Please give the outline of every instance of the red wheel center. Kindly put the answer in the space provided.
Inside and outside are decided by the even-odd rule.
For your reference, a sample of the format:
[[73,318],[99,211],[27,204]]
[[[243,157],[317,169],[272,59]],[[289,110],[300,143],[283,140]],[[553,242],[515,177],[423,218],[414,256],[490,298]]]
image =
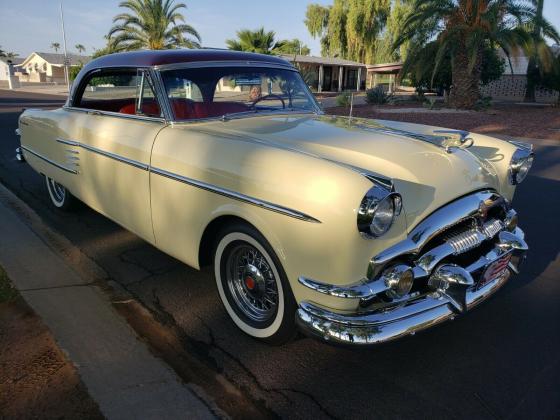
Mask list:
[[245,283],[246,287],[250,290],[253,290],[255,287],[255,281],[252,277],[248,276],[245,279]]

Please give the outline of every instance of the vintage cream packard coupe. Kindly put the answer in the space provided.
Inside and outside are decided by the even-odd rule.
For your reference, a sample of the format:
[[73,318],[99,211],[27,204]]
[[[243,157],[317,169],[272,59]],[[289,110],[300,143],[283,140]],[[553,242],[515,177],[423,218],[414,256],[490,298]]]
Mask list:
[[534,159],[531,146],[467,132],[414,124],[324,115],[295,66],[278,57],[221,50],[166,50],[114,54],[91,61],[79,72],[65,106],[52,110],[27,109],[18,120],[21,143],[17,156],[44,176],[47,191],[55,208],[70,209],[76,198],[185,264],[196,268],[213,264],[218,294],[233,322],[245,333],[271,343],[282,343],[293,337],[298,327],[305,333],[335,343],[362,345],[374,344],[409,335],[466,312],[501,287],[518,270],[528,248],[511,202],[517,184],[524,180]]

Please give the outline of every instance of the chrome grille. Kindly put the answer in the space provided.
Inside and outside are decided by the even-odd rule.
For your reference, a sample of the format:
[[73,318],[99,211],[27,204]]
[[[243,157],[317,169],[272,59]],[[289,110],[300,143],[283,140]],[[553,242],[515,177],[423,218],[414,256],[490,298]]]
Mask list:
[[461,254],[479,246],[485,238],[484,235],[475,229],[472,229],[467,231],[457,234],[448,238],[446,241],[453,249],[455,255]]
[[445,242],[452,246],[455,255],[461,254],[479,246],[485,239],[491,239],[504,228],[503,222],[497,219],[492,219],[484,223],[481,227],[477,227],[475,223],[470,228],[448,235]]
[[484,232],[487,237],[488,238],[492,238],[499,232],[503,229],[504,225],[502,221],[495,219],[494,219],[485,223],[483,227]]

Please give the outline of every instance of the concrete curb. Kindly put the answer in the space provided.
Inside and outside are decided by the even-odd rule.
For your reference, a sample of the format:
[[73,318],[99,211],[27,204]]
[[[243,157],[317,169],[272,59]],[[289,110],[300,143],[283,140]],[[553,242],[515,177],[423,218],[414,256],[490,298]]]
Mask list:
[[[109,419],[140,418],[144,419],[179,418],[216,418],[208,406],[159,359],[153,356],[131,328],[113,308],[106,294],[98,287],[104,274],[96,265],[88,261],[79,252],[75,252],[55,233],[42,224],[36,214],[4,187],[0,184],[0,262],[11,280],[23,297],[50,329],[59,344],[73,363],[92,397],[98,404],[102,413]],[[76,263],[80,273],[76,272],[68,262],[68,258]]]

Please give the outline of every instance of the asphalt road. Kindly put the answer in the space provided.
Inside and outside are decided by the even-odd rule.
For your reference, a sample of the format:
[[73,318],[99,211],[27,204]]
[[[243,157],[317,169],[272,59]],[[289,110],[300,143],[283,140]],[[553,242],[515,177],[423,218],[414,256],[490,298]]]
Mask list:
[[428,418],[560,418],[560,222],[560,145],[553,142],[536,142],[536,161],[530,176],[519,188],[514,201],[531,250],[522,274],[512,278],[499,293],[464,317],[409,338],[367,350],[358,350],[333,347],[308,338],[300,338],[282,347],[272,347],[258,343],[236,329],[221,306],[210,269],[199,272],[167,256],[104,217],[85,207],[72,215],[51,210],[41,177],[25,165],[15,161],[14,152],[19,140],[14,134],[21,105],[51,103],[47,96],[0,91],[0,181],[30,205],[46,223],[61,233],[107,271],[112,278],[127,288],[143,304],[164,315],[167,322],[176,324],[199,351],[197,357],[204,358],[256,401],[260,401],[277,416],[296,418],[394,418],[405,417]]

